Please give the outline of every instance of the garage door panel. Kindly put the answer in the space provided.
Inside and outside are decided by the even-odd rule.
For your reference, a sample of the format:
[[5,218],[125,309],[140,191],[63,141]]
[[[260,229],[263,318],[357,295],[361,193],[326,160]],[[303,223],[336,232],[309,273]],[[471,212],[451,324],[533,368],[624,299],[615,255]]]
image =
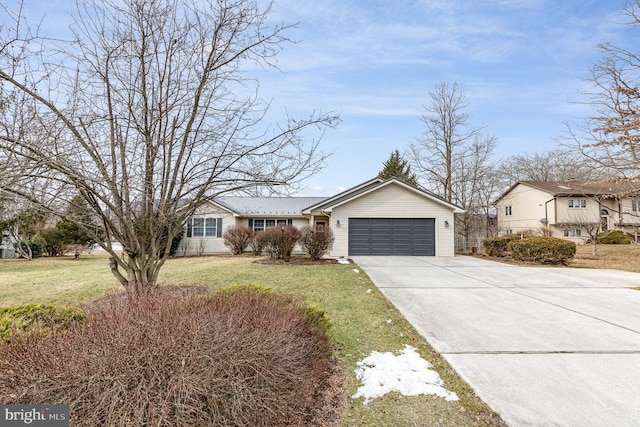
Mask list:
[[420,218],[414,219],[400,218],[349,218],[349,255],[414,255],[435,256],[435,218]]

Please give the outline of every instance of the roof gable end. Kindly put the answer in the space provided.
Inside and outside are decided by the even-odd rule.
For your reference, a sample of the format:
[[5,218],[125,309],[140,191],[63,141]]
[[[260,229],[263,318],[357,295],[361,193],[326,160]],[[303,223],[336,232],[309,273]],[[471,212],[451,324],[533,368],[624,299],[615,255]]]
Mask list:
[[377,182],[368,181],[369,185],[363,186],[359,186],[357,190],[347,192],[340,195],[342,197],[336,197],[325,201],[320,204],[307,209],[305,212],[310,212],[311,209],[321,209],[326,212],[330,212],[335,208],[386,186],[391,185],[398,185],[421,196],[451,209],[456,213],[463,213],[465,210],[461,207],[447,201],[426,190],[410,185],[396,178],[391,178],[384,180],[378,178]]

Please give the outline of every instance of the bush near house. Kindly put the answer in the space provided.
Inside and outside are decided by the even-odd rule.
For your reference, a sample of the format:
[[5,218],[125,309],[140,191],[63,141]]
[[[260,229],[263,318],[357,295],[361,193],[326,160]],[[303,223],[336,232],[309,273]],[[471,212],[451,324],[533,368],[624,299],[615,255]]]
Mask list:
[[327,333],[328,322],[322,310],[306,307],[302,300],[288,294],[250,286],[242,286],[208,295],[202,294],[182,299],[161,288],[156,295],[143,299],[112,298],[90,310],[84,325],[72,327],[62,336],[53,334],[33,339],[29,336],[20,337],[9,345],[0,345],[0,403],[26,403],[41,402],[70,404],[72,426],[114,425],[194,426],[203,425],[299,426],[311,424],[317,407],[317,393],[326,382],[334,363]]
[[511,254],[512,258],[519,261],[535,262],[541,264],[568,264],[574,256],[576,252],[576,243],[559,238],[530,236],[522,239],[514,240],[508,243],[508,250]]
[[629,234],[621,230],[611,230],[609,231],[605,231],[598,233],[597,240],[598,238],[598,243],[609,244],[629,244],[633,238]]
[[85,318],[84,312],[76,309],[58,306],[54,304],[26,304],[22,305],[15,305],[0,307],[0,341],[8,342],[17,336],[32,333],[44,333],[55,328],[58,330],[66,328],[73,324],[83,322]]
[[300,238],[300,233],[299,229],[292,225],[287,225],[283,228],[278,226],[266,229],[260,236],[264,243],[263,246],[264,250],[271,258],[289,260],[296,244]]
[[255,235],[254,230],[247,226],[234,226],[227,228],[223,235],[224,243],[225,246],[229,247],[233,254],[236,255],[243,253],[254,239]]
[[506,257],[508,254],[508,244],[515,240],[519,240],[523,237],[518,234],[509,234],[507,235],[485,239],[483,243],[484,248],[487,255],[497,257]]
[[331,228],[324,226],[318,226],[314,227],[306,226],[300,230],[300,240],[299,242],[301,246],[307,253],[311,259],[320,259],[324,254],[330,250],[334,241],[334,236]]
[[263,252],[267,243],[267,237],[264,231],[259,231],[254,234],[254,238],[251,241],[249,246],[250,246],[254,255],[261,255]]

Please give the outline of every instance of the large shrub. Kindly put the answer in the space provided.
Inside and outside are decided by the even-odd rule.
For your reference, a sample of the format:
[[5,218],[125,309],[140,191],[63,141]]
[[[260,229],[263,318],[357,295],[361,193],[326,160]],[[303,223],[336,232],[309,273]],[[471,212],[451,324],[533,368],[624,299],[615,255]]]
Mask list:
[[625,232],[621,230],[612,230],[610,231],[605,231],[598,233],[597,239],[599,243],[608,244],[629,244],[632,239],[630,235]]
[[568,264],[574,256],[576,252],[576,243],[563,239],[551,237],[527,237],[523,239],[511,241],[508,245],[508,249],[513,259],[520,261],[525,261],[543,264]]
[[300,239],[299,241],[300,245],[306,252],[311,259],[320,259],[324,254],[330,250],[334,241],[334,236],[330,227],[322,226],[311,227],[309,226],[305,226],[300,231]]
[[271,258],[289,260],[296,244],[300,238],[300,231],[294,225],[287,225],[283,227],[278,226],[265,229],[261,237],[264,241],[264,249]]
[[251,247],[253,255],[261,255],[264,249],[267,244],[267,237],[264,231],[259,231],[254,234],[254,238],[251,241],[249,245]]
[[506,235],[485,239],[483,243],[484,248],[487,255],[497,257],[504,257],[508,255],[508,244],[512,241],[519,240],[523,237],[517,234],[509,234]]
[[331,371],[333,362],[326,332],[327,323],[323,311],[309,308],[295,297],[261,288],[238,287],[211,295],[195,295],[183,300],[164,292],[142,299],[113,298],[91,308],[84,325],[70,328],[63,337],[52,335],[35,339],[26,336],[0,348],[0,404],[41,403],[70,405],[72,425],[87,426],[107,425],[113,426],[297,426],[309,424],[317,405],[316,398]]
[[54,304],[26,304],[22,305],[13,305],[0,307],[0,341],[8,342],[14,337],[29,333],[44,333],[55,328],[59,330],[66,328],[75,323],[84,321],[85,317],[84,313],[77,309],[58,306]]
[[249,226],[234,226],[226,229],[223,236],[225,246],[229,247],[233,254],[242,254],[254,239],[254,232]]

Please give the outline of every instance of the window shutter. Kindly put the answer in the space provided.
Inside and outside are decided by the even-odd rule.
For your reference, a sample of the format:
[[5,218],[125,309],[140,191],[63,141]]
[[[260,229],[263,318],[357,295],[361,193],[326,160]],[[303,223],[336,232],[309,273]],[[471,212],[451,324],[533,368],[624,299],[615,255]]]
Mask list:
[[248,224],[249,228],[253,229],[254,225],[254,223],[253,219],[248,219]]
[[288,225],[292,225],[292,219],[287,219],[287,223]]
[[216,229],[216,237],[221,238],[222,236],[222,218],[217,218]]
[[190,238],[192,237],[192,219],[189,219],[187,222],[187,237]]

